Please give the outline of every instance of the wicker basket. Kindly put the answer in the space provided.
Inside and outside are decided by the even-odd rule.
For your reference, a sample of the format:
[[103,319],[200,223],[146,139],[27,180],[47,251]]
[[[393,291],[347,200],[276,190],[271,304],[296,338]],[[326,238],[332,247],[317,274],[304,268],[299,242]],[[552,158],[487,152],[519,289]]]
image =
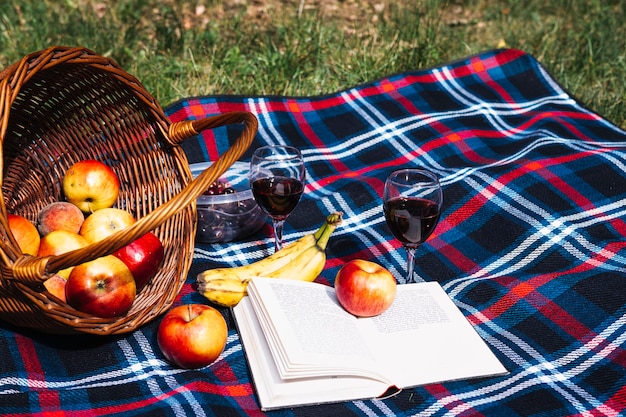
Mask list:
[[[0,138],[2,142],[2,193],[4,198],[0,200],[0,319],[16,326],[55,334],[86,333],[105,335],[129,332],[155,318],[171,306],[185,281],[192,261],[196,223],[196,198],[247,150],[257,130],[257,120],[251,113],[230,113],[195,121],[171,123],[155,100],[134,77],[126,73],[114,61],[83,48],[53,47],[29,55],[0,73]],[[62,199],[61,178],[68,167],[82,159],[98,159],[112,167],[120,179],[121,189],[116,205],[133,213],[140,221],[96,244],[60,256],[41,258],[22,254],[8,226],[7,213],[20,214],[35,222],[38,212],[48,203]],[[56,271],[112,253],[150,230],[154,231],[164,244],[165,258],[159,272],[138,295],[130,312],[124,317],[112,319],[97,318],[78,312],[45,291],[42,283]],[[238,141],[193,182],[184,152],[179,145],[184,140],[204,130],[233,123],[244,123],[244,129]]]

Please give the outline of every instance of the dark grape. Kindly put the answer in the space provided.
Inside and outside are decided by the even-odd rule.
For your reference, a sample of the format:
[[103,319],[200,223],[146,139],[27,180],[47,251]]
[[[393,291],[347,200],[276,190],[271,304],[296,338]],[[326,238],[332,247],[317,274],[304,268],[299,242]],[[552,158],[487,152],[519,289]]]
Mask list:
[[230,185],[227,181],[222,180],[218,180],[213,182],[203,194],[206,195],[214,195],[231,194],[236,192]]

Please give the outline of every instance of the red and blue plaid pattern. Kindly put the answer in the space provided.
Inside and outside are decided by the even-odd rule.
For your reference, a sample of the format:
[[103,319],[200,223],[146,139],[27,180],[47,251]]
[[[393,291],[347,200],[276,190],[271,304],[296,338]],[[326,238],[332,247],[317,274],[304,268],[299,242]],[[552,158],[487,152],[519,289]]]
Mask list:
[[[214,96],[184,99],[166,109],[173,122],[243,109],[255,113],[260,123],[255,146],[285,142],[301,148],[307,167],[307,192],[284,228],[287,242],[316,229],[330,211],[344,211],[344,221],[329,240],[327,267],[318,280],[331,285],[339,266],[352,258],[375,260],[402,278],[406,256],[384,222],[381,203],[383,183],[388,172],[400,166],[426,167],[439,174],[444,190],[444,211],[434,235],[418,250],[416,271],[423,279],[439,281],[511,373],[506,376],[435,384],[408,390],[386,400],[366,400],[270,412],[277,416],[402,416],[483,415],[488,416],[621,415],[626,408],[626,278],[626,133],[587,109],[563,90],[532,57],[517,50],[495,50],[429,70],[399,74],[330,95],[306,98]],[[228,344],[220,360],[202,370],[184,371],[169,366],[157,348],[155,334],[158,319],[129,335],[104,339],[81,337],[51,337],[0,326],[0,415],[19,416],[43,413],[53,416],[123,415],[128,416],[261,416],[241,346],[228,310],[224,309],[230,328]],[[206,302],[193,288],[196,274],[209,267],[242,265],[272,252],[270,223],[245,242],[197,246],[189,278],[177,303]],[[240,127],[232,126],[213,130],[183,145],[191,163],[216,159],[239,133]],[[411,346],[399,346],[391,354],[412,358]]]

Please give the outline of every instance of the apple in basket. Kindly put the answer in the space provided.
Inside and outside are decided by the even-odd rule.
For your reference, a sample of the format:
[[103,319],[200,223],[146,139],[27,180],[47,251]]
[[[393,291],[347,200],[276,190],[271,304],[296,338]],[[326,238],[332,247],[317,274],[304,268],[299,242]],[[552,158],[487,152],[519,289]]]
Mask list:
[[391,272],[374,262],[358,259],[347,262],[338,272],[334,282],[336,297],[345,310],[358,317],[369,317],[379,315],[388,309],[395,299],[396,289],[396,281]]
[[100,241],[114,233],[127,227],[136,222],[136,220],[132,214],[127,211],[117,208],[107,208],[101,209],[87,216],[80,229],[80,235],[84,237],[90,244]]
[[7,215],[8,225],[11,232],[15,238],[22,253],[35,256],[38,252],[40,244],[40,236],[35,225],[23,216],[9,213]]
[[135,280],[138,292],[146,285],[148,281],[156,275],[161,265],[164,255],[164,248],[159,238],[153,232],[149,232],[113,253],[114,256],[123,261],[130,270]]
[[105,318],[123,317],[130,309],[136,296],[136,285],[131,272],[125,264],[113,255],[107,255],[88,262],[83,263],[74,267],[71,272],[65,286],[65,294],[67,303],[77,310],[95,316]]
[[110,167],[100,161],[94,160],[82,160],[71,166],[66,172],[63,178],[62,184],[63,192],[67,201],[75,205],[82,211],[87,214],[105,208],[112,207],[116,201],[119,193],[120,185],[118,177]]
[[64,302],[66,302],[65,290],[67,279],[57,274],[56,274],[46,280],[45,280],[43,284],[47,291],[55,297]]
[[157,336],[158,345],[166,359],[178,367],[189,369],[200,368],[208,365],[217,359],[226,346],[228,330],[225,320],[219,311],[207,305],[201,304],[188,304],[175,307],[166,313],[158,327]]
[[85,218],[83,212],[75,205],[69,202],[61,201],[51,203],[46,206],[39,212],[37,220],[37,228],[42,237],[55,230],[62,229],[70,231],[75,233],[79,233],[82,224]]
[[[59,229],[51,232],[42,237],[37,256],[42,257],[60,255],[81,248],[86,247],[88,243],[85,238],[78,234],[63,229]],[[73,267],[69,267],[56,273],[66,279],[67,279]]]

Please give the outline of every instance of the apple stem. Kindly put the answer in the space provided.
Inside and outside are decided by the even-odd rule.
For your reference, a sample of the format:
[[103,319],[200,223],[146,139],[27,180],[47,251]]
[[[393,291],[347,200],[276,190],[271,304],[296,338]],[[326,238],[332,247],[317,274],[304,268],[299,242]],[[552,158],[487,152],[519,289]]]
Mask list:
[[317,246],[324,250],[326,247],[330,237],[333,232],[336,228],[342,221],[343,212],[336,212],[327,216],[326,220],[322,226],[318,230],[315,234],[316,242]]
[[193,320],[197,315],[194,312],[191,304],[188,304],[187,307],[187,313],[188,317],[187,321],[189,322]]

